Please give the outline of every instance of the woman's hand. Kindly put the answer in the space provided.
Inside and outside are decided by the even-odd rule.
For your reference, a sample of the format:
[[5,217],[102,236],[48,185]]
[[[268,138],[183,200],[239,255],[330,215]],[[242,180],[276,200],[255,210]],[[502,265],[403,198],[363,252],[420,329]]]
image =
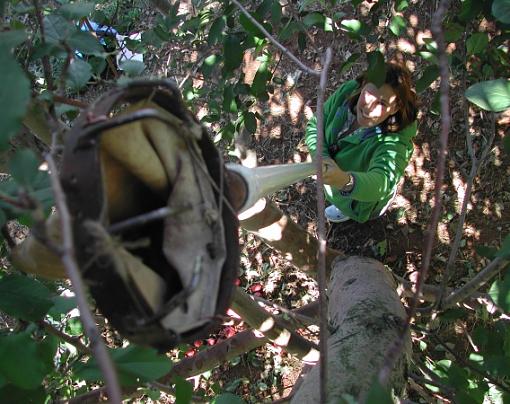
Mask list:
[[342,188],[349,182],[350,178],[348,173],[340,169],[334,160],[330,158],[327,157],[323,158],[322,168],[323,180],[325,184],[338,188]]

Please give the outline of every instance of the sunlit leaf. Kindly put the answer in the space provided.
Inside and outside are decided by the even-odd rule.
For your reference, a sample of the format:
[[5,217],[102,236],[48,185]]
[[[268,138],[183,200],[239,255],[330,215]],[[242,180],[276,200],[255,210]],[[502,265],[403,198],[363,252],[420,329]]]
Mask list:
[[425,60],[429,62],[434,64],[438,64],[438,60],[436,55],[434,53],[427,51],[418,51],[417,54]]
[[340,24],[340,28],[348,34],[348,36],[354,39],[359,39],[370,31],[367,25],[363,22],[359,20],[353,19],[345,19],[347,20],[342,20]]
[[241,46],[239,38],[235,35],[228,35],[224,41],[224,67],[227,72],[229,72],[237,68],[241,65],[243,54],[243,50]]
[[[163,376],[169,372],[172,366],[172,362],[164,355],[158,354],[155,349],[131,345],[127,347],[115,349],[110,352],[118,372],[120,381],[123,385],[132,385],[141,382],[147,382],[155,380]],[[75,373],[79,378],[90,381],[95,381],[102,380],[102,374],[97,365],[95,359],[91,359],[86,363],[79,363],[74,368]]]
[[389,26],[390,31],[396,36],[401,36],[405,31],[407,26],[404,18],[398,15],[395,15],[391,20]]
[[406,9],[409,5],[409,4],[408,0],[397,0],[396,3],[395,7],[396,11],[400,12]]
[[28,321],[35,321],[41,319],[53,305],[50,291],[40,282],[28,277],[19,275],[12,274],[3,277],[0,281],[0,310],[9,315],[18,318]]
[[5,148],[10,137],[20,128],[22,120],[27,110],[30,98],[30,83],[25,74],[13,57],[8,51],[0,49],[0,77],[2,77],[2,84],[0,87],[0,149]]
[[384,57],[380,51],[374,51],[367,54],[368,63],[369,65],[367,71],[367,81],[374,84],[378,87],[382,86],[385,80],[386,72]]
[[440,73],[437,65],[430,65],[425,68],[422,75],[416,82],[416,90],[418,94],[424,91],[438,78]]
[[489,294],[500,308],[504,310],[506,313],[510,313],[510,274],[507,273],[505,277],[501,280],[496,280],[492,285],[489,291]]
[[494,0],[492,4],[492,13],[496,19],[506,24],[510,24],[510,1],[508,0]]
[[476,83],[468,88],[465,93],[468,100],[483,109],[495,112],[500,112],[505,110],[510,107],[510,80],[506,79],[496,79],[498,80],[493,80]]
[[484,32],[478,32],[471,35],[466,41],[467,55],[473,55],[480,54],[485,52],[489,42],[488,34]]
[[205,77],[209,77],[220,59],[220,57],[216,55],[211,55],[204,59],[204,60],[201,66],[201,70]]
[[4,376],[9,382],[18,387],[25,389],[35,389],[40,387],[45,376],[50,372],[53,367],[52,359],[56,351],[55,337],[47,337],[41,342],[37,342],[31,338],[29,331],[23,333],[0,336],[0,374]]
[[59,8],[59,12],[65,17],[71,20],[75,19],[79,19],[87,16],[91,14],[94,10],[95,4],[93,3],[79,2],[71,3],[64,4]]

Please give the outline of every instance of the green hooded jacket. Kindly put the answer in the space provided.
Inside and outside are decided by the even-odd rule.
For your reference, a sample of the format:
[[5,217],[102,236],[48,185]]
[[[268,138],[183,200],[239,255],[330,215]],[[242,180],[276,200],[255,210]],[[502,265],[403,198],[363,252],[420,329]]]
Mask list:
[[[379,215],[392,197],[408,163],[413,151],[412,139],[415,135],[417,126],[415,121],[398,133],[383,133],[379,126],[372,128],[359,128],[351,134],[340,137],[354,118],[348,107],[347,100],[359,87],[358,81],[352,80],[340,86],[330,98],[324,103],[324,120],[325,138],[322,156],[333,158],[341,169],[351,173],[354,178],[354,188],[349,192],[342,192],[336,188],[325,184],[325,191],[326,199],[350,218],[359,222],[364,222]],[[316,115],[309,122],[306,129],[305,141],[313,158],[316,154],[317,132]]]

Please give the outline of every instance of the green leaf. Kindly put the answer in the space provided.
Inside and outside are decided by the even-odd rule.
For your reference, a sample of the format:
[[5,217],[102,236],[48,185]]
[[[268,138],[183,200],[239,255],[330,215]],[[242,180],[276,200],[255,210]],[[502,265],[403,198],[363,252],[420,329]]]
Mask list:
[[427,51],[418,51],[417,54],[426,61],[427,61],[434,64],[438,64],[438,60],[436,55],[434,53]]
[[16,182],[21,185],[26,186],[30,186],[34,182],[36,177],[38,173],[39,162],[35,154],[32,150],[28,149],[21,149],[16,152],[13,156],[9,162],[9,169],[10,173]]
[[409,5],[409,4],[408,0],[397,0],[395,8],[397,12],[400,12],[406,9]]
[[181,377],[175,377],[174,380],[175,380],[176,398],[175,404],[188,404],[192,402],[193,388],[192,384]]
[[278,26],[281,20],[282,14],[282,7],[279,1],[280,0],[273,0],[271,7],[271,21],[274,27]]
[[[33,340],[28,332],[24,332],[19,334],[11,334],[4,336],[0,336],[0,368],[0,374],[4,376],[9,382],[18,387],[25,389],[35,389],[41,386],[43,379],[53,369],[53,359],[56,349],[54,338],[48,337],[40,343]],[[51,346],[55,348],[52,353],[50,350]],[[53,341],[46,341],[47,339]]]
[[510,256],[510,234],[506,236],[502,243],[501,247],[497,253],[496,256],[500,257],[507,258]]
[[259,66],[256,73],[250,90],[252,94],[256,97],[261,100],[267,97],[267,83],[270,79],[269,62],[270,58],[265,58]]
[[230,85],[224,87],[223,96],[223,109],[228,112],[237,113],[238,110],[233,87]]
[[252,134],[256,133],[257,127],[257,121],[254,113],[250,112],[245,112],[243,115],[245,128]]
[[405,30],[407,26],[406,22],[404,18],[398,15],[395,15],[391,20],[389,26],[390,31],[396,36],[401,36],[404,31],[405,33]]
[[243,50],[240,43],[239,38],[235,35],[228,35],[224,41],[224,67],[227,72],[229,72],[237,68],[241,65],[243,54]]
[[471,35],[466,41],[467,55],[473,55],[480,54],[485,52],[489,42],[488,34],[484,32],[478,32]]
[[48,313],[51,317],[57,320],[60,320],[60,316],[68,313],[73,309],[77,308],[77,302],[75,297],[59,296],[52,297],[53,306],[50,309]]
[[321,13],[317,12],[313,12],[308,14],[303,18],[303,22],[307,27],[311,27],[315,25],[319,27],[321,27],[324,25],[326,17]]
[[0,209],[0,227],[1,227],[6,223],[7,219],[6,213],[5,213],[3,209]]
[[378,87],[380,87],[384,84],[386,73],[386,69],[384,59],[384,57],[380,51],[368,52],[367,57],[369,66],[367,72],[367,80],[372,83]]
[[348,36],[354,39],[361,39],[361,37],[365,35],[369,32],[369,28],[364,22],[354,19],[346,19],[342,20],[340,25],[342,30],[346,32]]
[[303,28],[301,24],[295,21],[291,21],[291,22],[285,25],[283,29],[279,32],[278,39],[282,42],[284,42],[291,38],[297,32],[303,31]]
[[94,11],[95,3],[76,2],[74,3],[68,3],[63,5],[59,8],[59,12],[65,17],[70,20],[79,19],[83,17],[86,17]]
[[74,59],[71,63],[68,70],[67,83],[73,90],[78,90],[87,85],[88,82],[92,75],[92,68],[89,63],[79,59]]
[[225,28],[227,17],[224,15],[214,20],[209,30],[209,34],[208,36],[207,43],[211,46],[217,43],[219,43],[222,37],[224,28]]
[[56,14],[50,14],[44,18],[43,23],[45,30],[45,38],[48,43],[53,45],[58,44],[62,41],[64,41],[70,37],[77,29],[72,23],[66,20],[63,16]]
[[51,293],[48,288],[38,281],[28,277],[14,274],[5,276],[0,280],[0,310],[11,316],[28,321],[35,321],[41,319],[48,311],[53,304],[51,300]]
[[24,404],[31,403],[35,404],[40,403],[46,403],[47,395],[42,385],[34,389],[28,390],[17,387],[11,384],[8,384],[0,388],[0,397],[8,398],[9,404]]
[[5,148],[10,137],[20,128],[22,120],[26,113],[30,99],[30,83],[23,71],[11,54],[2,48],[0,51],[0,77],[2,77],[2,84],[0,87],[0,148]]
[[353,54],[349,56],[349,57],[342,65],[340,71],[340,73],[344,73],[345,72],[354,65],[361,55],[360,53],[353,53]]
[[506,24],[510,24],[510,1],[508,0],[494,0],[492,4],[492,13],[495,18],[500,21]]
[[461,39],[463,34],[465,31],[465,27],[455,22],[451,22],[447,24],[445,32],[445,41],[448,42],[455,42]]
[[475,249],[478,255],[491,259],[494,259],[496,255],[498,250],[495,248],[483,245],[479,245],[481,246],[475,246]]
[[503,146],[505,151],[509,156],[510,154],[510,135],[509,137],[508,135],[503,138]]
[[[173,364],[166,356],[158,354],[155,349],[130,345],[129,347],[116,349],[111,351],[111,355],[118,372],[120,382],[124,385],[130,385],[142,382],[149,382],[157,379],[163,376],[169,372]],[[74,369],[77,376],[85,380],[92,381],[102,380],[102,374],[97,366],[95,359],[90,359],[86,364],[81,363],[75,366]]]
[[478,0],[465,0],[460,4],[462,4],[460,12],[458,15],[459,19],[463,22],[466,23],[475,18],[482,10],[483,4],[485,2]]
[[238,396],[231,393],[224,393],[217,396],[212,400],[211,404],[245,404],[245,401],[243,400]]
[[145,69],[146,68],[145,64],[141,61],[133,60],[126,60],[119,65],[120,69],[124,71],[128,77],[135,77],[140,76]]
[[204,59],[204,60],[201,66],[201,70],[204,75],[206,78],[210,76],[211,75],[214,68],[219,61],[220,57],[216,55],[211,55]]
[[416,85],[416,89],[417,93],[421,93],[427,89],[439,76],[440,73],[437,65],[430,65],[425,68],[421,77],[417,80]]
[[28,37],[25,30],[13,30],[9,31],[0,32],[0,48],[10,51],[15,48],[28,39]]
[[93,35],[89,32],[77,31],[70,36],[67,41],[68,45],[74,50],[76,50],[84,54],[89,55],[101,56],[105,54],[103,47]]
[[393,402],[389,389],[382,386],[380,384],[377,380],[372,385],[369,391],[365,401],[366,404],[392,404]]
[[[239,15],[239,21],[241,25],[245,30],[245,31],[253,36],[260,38],[265,38],[264,34],[263,34],[257,26],[243,13]],[[264,28],[270,28],[267,24]],[[261,23],[260,20],[259,23]]]
[[468,100],[483,109],[495,112],[500,112],[505,110],[510,107],[510,79],[499,79],[481,82],[475,84],[471,86],[466,90],[465,94]]

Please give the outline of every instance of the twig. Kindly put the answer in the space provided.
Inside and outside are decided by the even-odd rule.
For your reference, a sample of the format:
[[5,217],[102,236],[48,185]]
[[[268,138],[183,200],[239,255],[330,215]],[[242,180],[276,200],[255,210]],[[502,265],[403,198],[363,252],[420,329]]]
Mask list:
[[498,274],[500,270],[508,264],[508,261],[501,257],[497,257],[489,263],[485,269],[480,272],[472,279],[462,287],[458,289],[446,298],[443,305],[445,308],[450,307],[458,303],[463,301],[469,297],[481,287]]
[[[59,216],[62,239],[62,249],[61,260],[66,270],[67,276],[71,281],[76,297],[80,314],[80,318],[83,324],[85,332],[89,339],[91,348],[102,372],[104,377],[108,392],[108,396],[113,403],[121,403],[121,393],[117,377],[114,366],[99,333],[92,315],[88,306],[85,289],[76,260],[74,249],[71,217],[66,202],[64,193],[58,177],[56,165],[52,155],[49,152],[46,157],[50,173],[50,178],[54,195],[56,207],[59,212]],[[55,141],[56,136],[52,136],[54,137],[53,144]]]
[[385,386],[388,382],[395,363],[401,352],[404,346],[405,337],[409,330],[411,322],[415,315],[423,285],[427,276],[431,258],[433,245],[442,207],[441,200],[449,131],[451,122],[449,103],[449,71],[444,36],[442,28],[442,23],[449,4],[449,0],[441,0],[436,11],[433,16],[432,26],[431,29],[438,45],[440,75],[441,79],[440,88],[441,122],[440,148],[438,154],[438,158],[435,175],[434,200],[434,207],[432,213],[431,220],[428,227],[422,263],[418,276],[415,293],[408,313],[407,320],[398,338],[388,351],[385,362],[379,373],[379,381],[381,385]]
[[325,207],[324,192],[323,194],[324,184],[322,166],[322,154],[324,138],[324,116],[323,109],[328,71],[332,60],[332,52],[331,48],[327,48],[324,58],[320,79],[317,101],[317,150],[319,151],[316,158],[317,170],[317,199],[318,221],[318,237],[319,241],[318,262],[318,276],[320,320],[320,403],[327,403],[327,339],[329,334],[328,329],[327,298],[325,292],[327,282],[326,277],[326,236],[324,211]]
[[49,333],[56,336],[66,342],[75,347],[79,352],[90,355],[93,353],[90,348],[82,343],[79,337],[74,337],[64,333],[49,323],[45,321],[42,320],[37,323]]
[[108,229],[108,232],[113,233],[117,233],[129,229],[129,228],[141,226],[151,222],[160,220],[172,215],[176,215],[192,208],[190,207],[176,208],[163,207],[152,211],[136,216],[130,218],[123,221],[112,224]]
[[305,72],[313,76],[320,77],[321,73],[305,65],[285,47],[276,40],[256,19],[236,0],[231,0],[251,22],[259,29],[270,42],[284,53],[288,57],[293,61]]
[[302,328],[317,324],[317,319],[310,317],[297,313],[294,311],[286,308],[276,303],[267,300],[257,296],[253,296],[255,300],[264,305],[268,307],[271,307],[281,312],[284,319],[291,318],[287,321],[292,321],[295,328]]
[[[47,86],[49,91],[54,91],[54,85],[52,76],[52,72],[50,60],[48,55],[44,55],[42,58],[42,62],[44,74]],[[44,48],[46,45],[45,30],[43,17],[42,12],[40,8],[38,0],[33,0],[33,4],[35,9],[36,18],[38,23],[41,34],[41,46]]]
[[89,105],[79,100],[67,98],[59,95],[54,95],[53,100],[57,103],[75,106],[81,109],[87,109]]

